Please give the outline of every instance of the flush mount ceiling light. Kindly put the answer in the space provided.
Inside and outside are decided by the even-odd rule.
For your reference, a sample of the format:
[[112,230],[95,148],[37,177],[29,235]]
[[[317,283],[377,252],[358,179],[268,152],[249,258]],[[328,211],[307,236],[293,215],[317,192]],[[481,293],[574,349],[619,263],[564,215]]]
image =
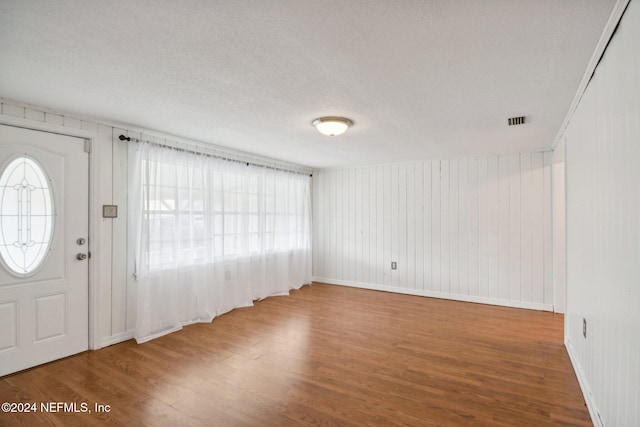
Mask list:
[[319,132],[325,135],[330,136],[336,136],[341,134],[345,132],[349,127],[353,125],[353,121],[349,119],[342,117],[321,117],[313,120],[312,125],[316,127]]

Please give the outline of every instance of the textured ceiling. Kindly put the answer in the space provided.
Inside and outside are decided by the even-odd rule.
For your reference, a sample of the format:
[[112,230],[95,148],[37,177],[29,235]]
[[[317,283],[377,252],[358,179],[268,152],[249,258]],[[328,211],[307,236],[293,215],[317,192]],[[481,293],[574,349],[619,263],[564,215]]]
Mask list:
[[[132,125],[314,167],[324,167],[537,150],[550,147],[567,112],[612,9],[615,0],[441,0],[323,0],[217,1],[195,0],[120,0],[112,1],[66,0],[0,0],[0,96],[98,119]],[[331,139],[317,133],[310,123],[316,116],[344,115],[356,123],[345,135]],[[506,117],[526,114],[527,125],[507,128]]]

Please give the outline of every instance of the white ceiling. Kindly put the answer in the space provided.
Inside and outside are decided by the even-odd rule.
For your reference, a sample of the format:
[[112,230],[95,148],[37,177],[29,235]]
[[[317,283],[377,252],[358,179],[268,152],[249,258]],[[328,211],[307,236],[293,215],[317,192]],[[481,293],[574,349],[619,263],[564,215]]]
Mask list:
[[[615,0],[334,0],[209,1],[205,0],[0,0],[0,97],[171,134],[314,167],[325,167],[538,150],[550,147],[564,119],[614,4]],[[310,123],[316,116],[344,115],[356,123],[345,135],[331,139],[317,133]],[[526,114],[527,125],[507,128],[506,117]]]

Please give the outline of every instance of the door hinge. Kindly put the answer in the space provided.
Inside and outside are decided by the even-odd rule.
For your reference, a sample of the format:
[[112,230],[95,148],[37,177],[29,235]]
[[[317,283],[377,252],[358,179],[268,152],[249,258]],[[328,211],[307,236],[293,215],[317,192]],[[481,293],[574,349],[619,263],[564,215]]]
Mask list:
[[84,146],[84,151],[88,153],[91,153],[92,147],[92,141],[88,139],[85,139]]

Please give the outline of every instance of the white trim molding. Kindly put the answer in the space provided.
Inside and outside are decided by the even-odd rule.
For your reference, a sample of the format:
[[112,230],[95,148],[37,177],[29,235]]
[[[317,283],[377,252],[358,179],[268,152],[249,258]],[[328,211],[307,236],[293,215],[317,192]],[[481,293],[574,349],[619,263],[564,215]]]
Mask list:
[[312,277],[313,283],[320,283],[357,288],[379,291],[434,298],[473,303],[478,303],[507,307],[553,312],[553,305],[531,303],[525,302],[507,301],[496,299],[482,297],[454,294],[425,290],[401,288],[391,286],[377,285],[359,282],[354,282],[334,279],[323,277]]
[[570,107],[554,140],[551,148],[554,150],[563,136],[579,104],[604,53],[630,1],[631,0],[617,0],[613,8],[610,16],[593,53]]
[[585,375],[577,359],[577,356],[568,336],[565,339],[565,346],[576,375],[592,421],[595,427],[604,427],[604,424],[600,418],[596,403],[592,395],[592,393]]

